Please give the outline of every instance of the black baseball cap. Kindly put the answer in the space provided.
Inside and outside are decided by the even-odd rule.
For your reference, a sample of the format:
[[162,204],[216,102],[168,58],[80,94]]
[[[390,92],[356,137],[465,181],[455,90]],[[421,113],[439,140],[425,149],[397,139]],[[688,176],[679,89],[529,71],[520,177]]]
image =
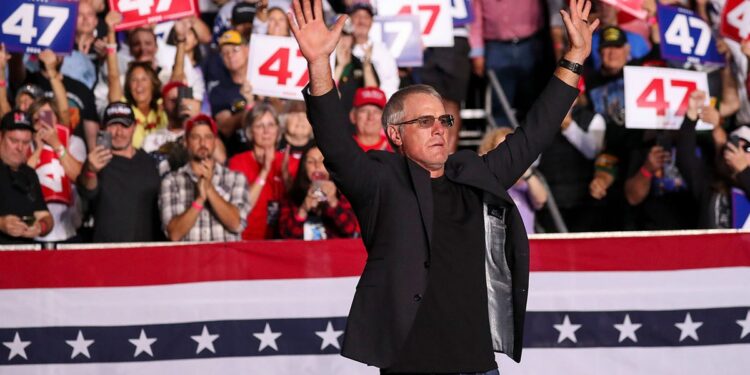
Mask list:
[[363,10],[367,11],[370,15],[370,16],[374,16],[375,12],[371,4],[367,2],[359,2],[352,4],[349,8],[347,13],[350,15],[354,13],[359,10]]
[[35,100],[40,98],[44,95],[44,91],[38,86],[34,84],[25,84],[19,88],[16,94],[16,98],[23,94],[28,94],[31,98]]
[[257,7],[255,3],[238,2],[232,9],[231,21],[233,25],[236,25],[246,23],[253,23],[255,16],[257,12]]
[[126,127],[129,127],[135,124],[135,115],[130,105],[122,102],[109,103],[104,112],[103,121],[103,126],[106,127],[113,124],[119,124]]
[[628,43],[626,35],[623,30],[616,26],[607,26],[602,29],[600,33],[600,48],[611,47],[621,47]]
[[31,120],[30,116],[25,112],[19,110],[15,110],[10,112],[3,116],[2,121],[0,125],[0,130],[4,131],[19,130],[26,130],[34,132],[34,129]]

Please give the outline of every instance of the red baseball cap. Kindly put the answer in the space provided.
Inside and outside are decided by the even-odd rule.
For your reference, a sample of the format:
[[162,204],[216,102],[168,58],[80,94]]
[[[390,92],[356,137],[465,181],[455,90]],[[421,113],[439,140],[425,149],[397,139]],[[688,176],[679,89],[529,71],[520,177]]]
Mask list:
[[161,90],[162,98],[166,98],[167,95],[172,89],[182,87],[186,87],[188,86],[184,83],[179,81],[170,81],[162,87],[162,92]]
[[218,131],[217,126],[214,120],[209,116],[205,114],[200,113],[187,121],[185,125],[185,135],[188,136],[195,125],[204,124],[210,126],[211,130],[214,135],[218,135]]
[[356,90],[353,103],[354,108],[359,107],[364,105],[371,104],[383,109],[386,104],[386,100],[385,93],[377,87],[366,87],[364,88],[360,88]]

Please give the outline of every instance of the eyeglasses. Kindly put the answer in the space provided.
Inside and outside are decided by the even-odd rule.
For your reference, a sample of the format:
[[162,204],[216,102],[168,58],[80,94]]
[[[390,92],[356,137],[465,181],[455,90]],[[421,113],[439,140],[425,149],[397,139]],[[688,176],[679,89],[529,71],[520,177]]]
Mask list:
[[392,124],[393,125],[404,125],[415,124],[422,129],[426,129],[432,127],[435,121],[438,120],[443,127],[448,128],[452,127],[454,123],[454,118],[451,114],[446,114],[436,117],[431,115],[423,116],[414,119]]

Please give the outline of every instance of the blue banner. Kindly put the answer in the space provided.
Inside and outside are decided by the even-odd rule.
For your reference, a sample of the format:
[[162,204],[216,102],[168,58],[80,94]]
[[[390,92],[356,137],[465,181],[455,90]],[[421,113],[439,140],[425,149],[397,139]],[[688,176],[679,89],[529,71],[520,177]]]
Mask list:
[[471,2],[471,0],[451,0],[451,4],[453,17],[453,23],[454,27],[460,27],[468,24],[474,21],[474,14]]
[[725,61],[724,57],[717,51],[715,38],[713,36],[711,27],[690,9],[658,5],[657,14],[661,40],[660,44],[662,57],[667,60],[686,61],[696,63],[724,65]]
[[57,53],[64,54],[70,53],[73,48],[78,8],[78,1],[68,0],[4,0],[0,10],[0,42],[5,44],[6,48],[11,52],[38,53],[45,49],[49,48]]
[[732,188],[731,201],[732,199],[732,222],[733,228],[740,229],[745,228],[746,224],[750,226],[747,219],[750,219],[750,201],[743,191],[737,188]]

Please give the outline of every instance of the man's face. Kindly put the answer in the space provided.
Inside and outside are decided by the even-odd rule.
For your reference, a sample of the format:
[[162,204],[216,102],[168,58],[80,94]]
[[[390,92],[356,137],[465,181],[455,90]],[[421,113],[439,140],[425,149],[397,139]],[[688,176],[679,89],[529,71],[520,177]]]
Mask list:
[[130,37],[130,51],[136,62],[137,61],[154,61],[157,50],[155,35],[148,30],[142,29],[134,31],[136,33]]
[[375,136],[380,134],[382,127],[381,121],[382,117],[382,109],[375,105],[367,104],[353,109],[350,115],[350,119],[356,128],[357,135],[366,136]]
[[80,35],[91,35],[97,26],[98,24],[98,19],[96,16],[96,12],[91,3],[87,2],[80,2],[79,4],[77,20],[76,32]]
[[238,72],[242,69],[244,69],[247,64],[248,58],[248,47],[245,45],[225,45],[221,47],[221,53],[222,59],[227,69],[232,73]]
[[120,124],[111,124],[105,129],[112,135],[112,149],[115,151],[120,151],[125,150],[132,145],[132,140],[135,129],[135,123],[131,126],[127,127]]
[[[398,126],[389,125],[389,134],[395,145],[399,147],[403,154],[424,168],[432,171],[443,167],[448,157],[447,140],[446,142],[447,129],[436,120],[430,128],[421,128],[416,124],[410,124]],[[405,109],[403,121],[407,121],[424,116],[432,116],[436,118],[447,113],[440,99],[427,94],[418,93],[408,96],[403,104]]]
[[27,162],[33,136],[31,131],[27,130],[11,130],[6,131],[0,132],[2,138],[0,140],[0,157],[4,163],[15,169]]
[[607,47],[601,48],[602,66],[603,70],[614,74],[622,70],[628,61],[628,59],[630,52],[630,48],[627,44],[620,47]]
[[216,136],[212,131],[210,125],[206,124],[195,124],[186,139],[188,155],[192,160],[199,161],[206,160],[212,157],[215,148]]
[[350,15],[351,23],[353,27],[353,35],[358,39],[368,39],[368,34],[372,25],[373,21],[373,17],[365,10],[358,10]]

